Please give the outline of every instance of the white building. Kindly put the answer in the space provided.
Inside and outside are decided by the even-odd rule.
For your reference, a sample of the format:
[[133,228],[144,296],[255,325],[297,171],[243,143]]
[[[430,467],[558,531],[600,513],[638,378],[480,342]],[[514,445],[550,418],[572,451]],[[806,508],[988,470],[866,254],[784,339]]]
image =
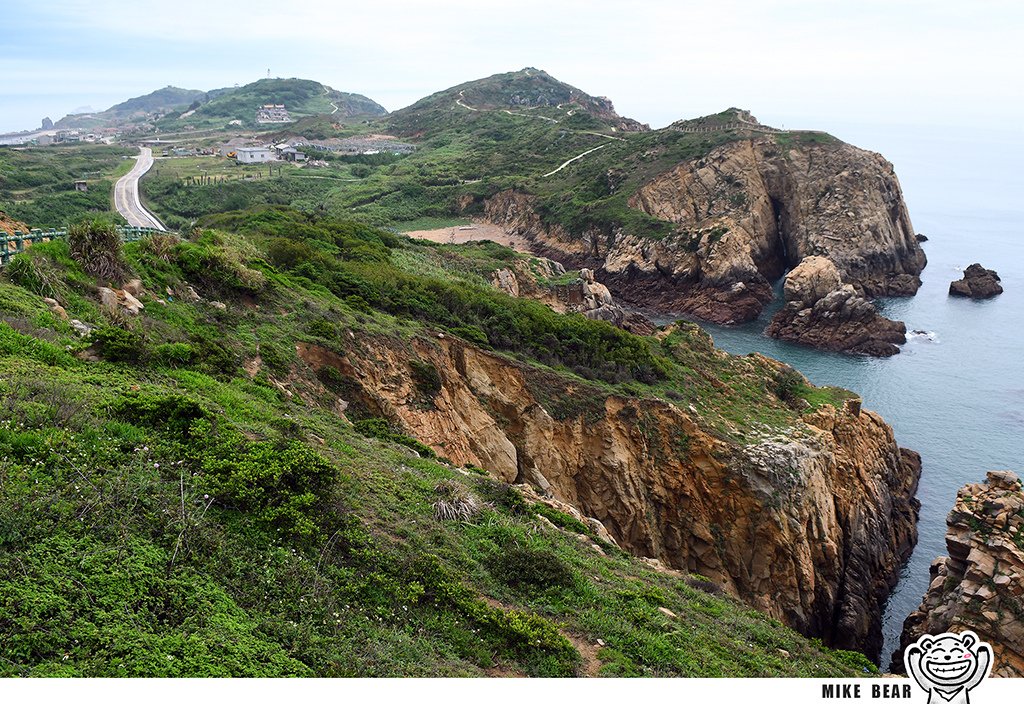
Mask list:
[[248,148],[238,148],[236,151],[236,159],[237,163],[260,163],[275,160],[276,158],[274,153],[271,149],[263,147],[250,147]]

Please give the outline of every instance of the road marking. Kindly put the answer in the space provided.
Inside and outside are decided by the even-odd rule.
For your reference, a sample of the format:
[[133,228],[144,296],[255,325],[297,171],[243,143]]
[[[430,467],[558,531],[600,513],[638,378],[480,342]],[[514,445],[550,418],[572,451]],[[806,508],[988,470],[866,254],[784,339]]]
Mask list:
[[153,165],[152,149],[145,147],[140,147],[140,153],[133,168],[116,182],[114,188],[114,202],[116,211],[123,216],[130,226],[155,228],[162,231],[166,229],[156,216],[146,209],[141,203],[138,186],[139,180]]

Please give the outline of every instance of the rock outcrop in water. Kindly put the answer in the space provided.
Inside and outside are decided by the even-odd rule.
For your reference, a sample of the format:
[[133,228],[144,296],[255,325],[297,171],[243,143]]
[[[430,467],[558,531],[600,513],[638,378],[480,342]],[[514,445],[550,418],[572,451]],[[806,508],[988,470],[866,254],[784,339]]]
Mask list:
[[900,650],[894,657],[894,668],[901,669],[900,652],[922,635],[972,630],[992,646],[994,653],[993,676],[1024,677],[1024,491],[1018,477],[1010,472],[988,472],[986,483],[966,485],[958,493],[956,504],[948,517],[946,542],[949,555],[937,559],[931,566],[932,581],[921,605],[905,621]]
[[547,223],[538,215],[534,197],[512,191],[501,192],[484,204],[488,219],[532,240],[536,248],[555,259],[593,268],[619,299],[648,307],[685,313],[718,323],[742,322],[755,318],[772,295],[770,282],[809,255],[830,257],[846,282],[866,297],[915,294],[926,259],[915,236],[892,165],[880,156],[830,138],[781,140],[777,135],[761,135],[731,141],[648,180],[629,200],[629,205],[654,217],[677,224],[675,234],[656,241],[623,231],[570,233],[562,225]]
[[1002,293],[1003,289],[1000,284],[1001,279],[995,271],[982,267],[979,263],[975,263],[966,268],[962,279],[951,282],[948,295],[978,299],[990,298]]
[[[877,659],[881,644],[881,609],[902,564],[916,542],[918,455],[897,446],[891,429],[876,415],[852,403],[842,410],[826,405],[784,430],[756,432],[743,441],[725,439],[708,431],[696,409],[657,399],[595,394],[594,390],[447,337],[415,340],[409,350],[365,339],[342,357],[310,345],[299,345],[299,356],[315,369],[329,364],[355,383],[359,396],[346,399],[394,422],[456,464],[473,463],[504,482],[526,482],[601,522],[623,549],[708,578],[724,590],[806,634],[816,636],[833,646],[858,649]],[[412,358],[435,367],[442,385],[429,407],[423,404],[410,369]],[[756,378],[775,378],[784,365],[757,355],[736,361],[738,372]],[[710,354],[724,356],[706,341]]]
[[778,311],[764,332],[772,337],[828,350],[883,357],[899,353],[898,345],[906,342],[906,326],[901,322],[893,321],[882,316],[871,302],[859,295],[853,286],[843,283],[837,269],[830,259],[818,256],[806,258],[786,276],[784,284],[785,307]]

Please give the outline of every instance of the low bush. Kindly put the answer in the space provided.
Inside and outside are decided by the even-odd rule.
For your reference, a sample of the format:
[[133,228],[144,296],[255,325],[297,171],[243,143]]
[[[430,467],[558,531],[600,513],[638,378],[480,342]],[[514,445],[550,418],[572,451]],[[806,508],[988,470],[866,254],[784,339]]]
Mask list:
[[394,442],[414,450],[422,457],[436,458],[436,453],[429,447],[415,439],[393,430],[388,422],[382,418],[369,418],[356,421],[353,425],[356,431],[367,437],[371,437],[383,440]]
[[203,487],[223,505],[250,513],[261,523],[297,539],[307,539],[320,536],[328,507],[328,491],[336,475],[334,466],[300,441],[290,441],[281,446],[266,442],[244,443],[228,456],[207,457],[202,461]]
[[94,330],[88,338],[91,343],[96,345],[103,358],[109,361],[136,364],[143,364],[148,357],[148,350],[144,335],[133,328],[108,325]]
[[503,550],[490,559],[489,568],[495,577],[511,587],[522,590],[541,590],[572,587],[575,583],[575,576],[570,568],[551,550],[517,546]]

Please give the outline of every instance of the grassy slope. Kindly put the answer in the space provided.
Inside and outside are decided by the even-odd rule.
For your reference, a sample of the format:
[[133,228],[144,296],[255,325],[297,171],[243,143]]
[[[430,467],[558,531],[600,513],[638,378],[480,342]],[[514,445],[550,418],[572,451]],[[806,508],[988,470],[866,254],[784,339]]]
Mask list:
[[[734,601],[709,594],[699,581],[661,574],[608,546],[600,555],[587,528],[565,515],[524,503],[520,496],[486,479],[410,453],[403,445],[363,436],[331,413],[337,379],[318,380],[295,361],[294,342],[310,341],[340,352],[366,341],[407,347],[412,336],[433,336],[432,305],[399,312],[381,281],[406,275],[443,297],[447,283],[482,299],[493,294],[477,283],[484,272],[515,254],[499,248],[420,247],[352,226],[309,225],[273,213],[221,219],[247,236],[208,233],[192,244],[157,240],[127,246],[128,262],[153,292],[190,280],[204,296],[228,301],[227,311],[174,298],[162,306],[147,298],[143,318],[112,328],[96,306],[93,280],[70,259],[65,243],[44,244],[19,257],[0,286],[0,573],[0,675],[475,675],[487,673],[645,675],[843,675],[861,672],[867,662],[859,655],[829,651]],[[670,349],[643,341],[670,366],[665,381],[717,369],[729,384],[752,385],[750,364],[711,356],[702,337],[683,332]],[[436,485],[451,480],[488,504],[470,523],[439,521],[433,515]],[[85,344],[39,300],[39,292],[58,297],[73,316],[101,327],[96,344],[111,361],[84,362],[72,354]],[[515,316],[538,316],[567,330],[584,323],[502,298]],[[333,256],[297,255],[279,242],[282,231],[321,254],[336,246]],[[241,361],[260,356],[264,366],[253,379],[240,370]],[[622,382],[637,393],[661,393],[665,386]],[[274,383],[285,378],[304,394],[286,395]],[[346,291],[356,283],[376,307]],[[775,402],[778,423],[794,417]],[[572,375],[560,366],[544,373]]]

